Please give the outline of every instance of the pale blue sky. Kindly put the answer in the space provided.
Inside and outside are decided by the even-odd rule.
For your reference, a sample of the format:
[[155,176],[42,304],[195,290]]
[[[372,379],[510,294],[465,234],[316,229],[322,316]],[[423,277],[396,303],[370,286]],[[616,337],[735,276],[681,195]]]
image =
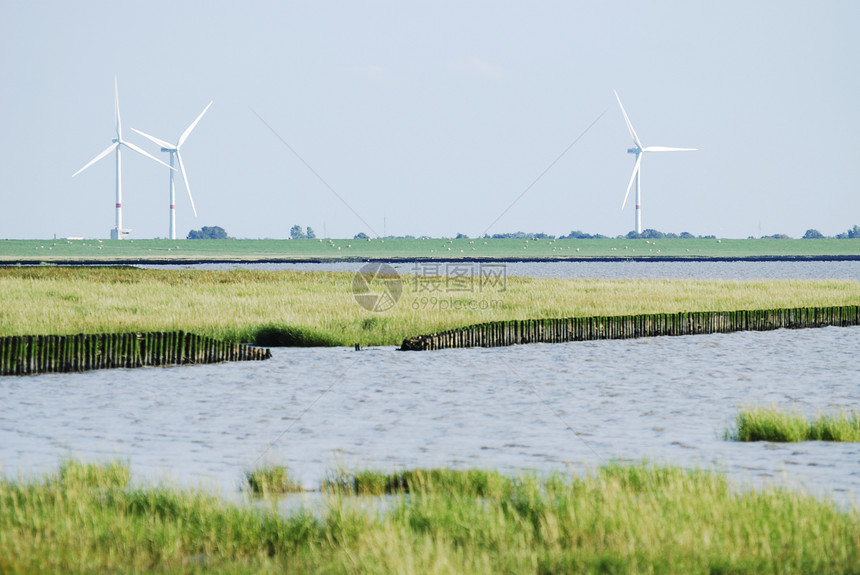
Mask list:
[[[168,157],[129,129],[133,127],[173,142],[211,99],[215,102],[182,149],[199,217],[194,219],[183,185],[177,188],[177,233],[217,224],[236,237],[285,237],[295,223],[338,238],[357,234],[478,235],[605,109],[609,112],[488,232],[525,231],[565,234],[574,229],[617,236],[633,229],[633,206],[619,210],[634,161],[625,151],[632,144],[612,92],[617,89],[643,144],[700,148],[698,152],[645,156],[643,166],[643,224],[645,228],[729,237],[781,233],[799,236],[810,226],[832,236],[860,222],[858,135],[860,131],[860,3],[847,1],[477,2],[40,2],[0,0],[0,238],[107,237],[114,224],[114,163],[111,155],[72,180],[71,175],[111,143],[113,135],[113,79],[118,76],[124,136],[165,161]],[[168,230],[168,169],[127,151],[123,156],[124,222],[135,238],[165,237]],[[253,113],[258,113],[371,226],[369,230]]]

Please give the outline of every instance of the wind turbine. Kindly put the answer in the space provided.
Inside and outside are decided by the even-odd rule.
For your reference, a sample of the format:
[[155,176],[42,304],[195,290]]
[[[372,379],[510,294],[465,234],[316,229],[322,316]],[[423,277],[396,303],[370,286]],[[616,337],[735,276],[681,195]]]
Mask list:
[[182,160],[180,150],[181,147],[213,102],[211,100],[199,115],[186,129],[181,135],[176,145],[172,145],[165,141],[149,135],[139,130],[132,128],[132,130],[148,139],[157,145],[161,146],[161,152],[170,152],[170,182],[169,186],[170,190],[170,220],[169,235],[170,239],[176,239],[175,210],[174,155],[178,161],[195,217],[197,216],[196,210],[190,190],[186,172]]
[[118,96],[118,82],[115,76],[115,120],[116,138],[112,139],[112,144],[83,167],[72,175],[73,178],[114,150],[116,155],[116,226],[111,231],[111,239],[123,239],[131,230],[122,228],[122,189],[121,166],[121,147],[125,146],[167,167],[174,168],[159,160],[134,144],[122,139],[121,130],[121,120]]
[[697,148],[681,148],[658,146],[653,146],[643,147],[636,133],[616,91],[615,95],[620,107],[628,129],[633,140],[635,147],[628,149],[628,153],[635,154],[635,160],[634,169],[630,179],[621,209],[623,210],[626,204],[633,183],[636,182],[635,208],[635,230],[637,234],[642,234],[641,213],[641,167],[642,153],[649,152],[697,151]]

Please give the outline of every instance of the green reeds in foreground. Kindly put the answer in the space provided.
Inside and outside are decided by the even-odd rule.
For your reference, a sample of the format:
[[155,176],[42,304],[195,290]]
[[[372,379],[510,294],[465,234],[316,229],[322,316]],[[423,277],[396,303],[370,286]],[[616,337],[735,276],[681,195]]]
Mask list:
[[849,442],[860,442],[860,413],[855,409],[849,414],[843,411],[833,415],[819,415],[816,419],[811,421],[800,412],[788,412],[777,407],[748,407],[741,410],[736,416],[735,429],[726,431],[725,438],[729,440],[744,441],[796,442],[813,440]]
[[541,477],[531,474],[509,477],[490,471],[415,470],[392,475],[364,473],[362,479],[341,474],[352,490],[353,481],[393,485],[383,510],[341,493],[328,496],[323,509],[285,512],[274,506],[238,505],[196,490],[128,486],[128,468],[122,464],[90,465],[67,461],[56,474],[41,480],[0,480],[0,572],[84,572],[363,573],[856,573],[860,564],[860,515],[803,493],[776,488],[760,490],[733,489],[722,474],[648,465],[608,465],[584,477],[563,474]]
[[260,466],[246,472],[245,479],[248,487],[252,493],[263,495],[274,494],[279,494],[305,491],[300,483],[292,477],[289,471],[285,466],[279,465],[270,465],[268,466]]

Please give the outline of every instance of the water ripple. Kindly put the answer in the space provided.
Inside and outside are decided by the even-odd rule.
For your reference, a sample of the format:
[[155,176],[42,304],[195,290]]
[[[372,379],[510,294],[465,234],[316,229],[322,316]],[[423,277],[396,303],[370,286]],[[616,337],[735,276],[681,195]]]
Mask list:
[[419,466],[491,467],[501,469],[588,469],[613,460],[651,460],[688,466],[717,467],[744,482],[780,481],[846,500],[860,500],[860,445],[817,442],[784,445],[728,442],[720,438],[742,405],[775,405],[814,414],[860,407],[857,360],[860,355],[860,327],[743,333],[424,352],[398,352],[391,348],[373,348],[358,352],[344,348],[275,349],[270,361],[212,365],[0,378],[0,460],[7,475],[38,473],[54,470],[60,458],[73,455],[87,459],[127,458],[137,475],[234,486],[244,470],[263,457],[288,464],[307,487],[314,487],[336,465],[390,469]]

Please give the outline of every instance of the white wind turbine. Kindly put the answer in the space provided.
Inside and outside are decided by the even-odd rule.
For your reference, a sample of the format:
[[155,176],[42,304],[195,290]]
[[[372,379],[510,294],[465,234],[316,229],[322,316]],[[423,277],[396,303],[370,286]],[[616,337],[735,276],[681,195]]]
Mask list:
[[615,95],[620,107],[626,123],[627,127],[636,147],[628,149],[628,153],[635,154],[635,162],[634,169],[621,208],[623,210],[626,204],[633,183],[636,182],[635,208],[635,230],[637,234],[642,234],[641,213],[641,156],[643,152],[697,151],[697,148],[681,148],[657,146],[653,146],[643,147],[636,133],[616,91]]
[[132,128],[132,130],[148,139],[157,145],[161,146],[161,152],[170,152],[170,182],[169,186],[170,196],[170,212],[169,235],[170,239],[176,239],[175,205],[174,162],[174,155],[178,161],[195,217],[197,216],[196,210],[190,190],[186,172],[181,157],[180,148],[206,112],[212,104],[212,100],[199,115],[186,129],[181,135],[176,145],[172,145],[165,141],[149,135],[139,130]]
[[132,143],[122,139],[121,128],[121,119],[118,98],[118,86],[117,79],[115,76],[115,120],[116,138],[113,139],[111,145],[74,174],[72,177],[74,177],[113,151],[115,151],[116,157],[116,226],[111,231],[111,239],[121,239],[132,230],[122,228],[122,188],[121,165],[121,147],[125,146],[167,167],[172,167],[152,156],[139,147]]

